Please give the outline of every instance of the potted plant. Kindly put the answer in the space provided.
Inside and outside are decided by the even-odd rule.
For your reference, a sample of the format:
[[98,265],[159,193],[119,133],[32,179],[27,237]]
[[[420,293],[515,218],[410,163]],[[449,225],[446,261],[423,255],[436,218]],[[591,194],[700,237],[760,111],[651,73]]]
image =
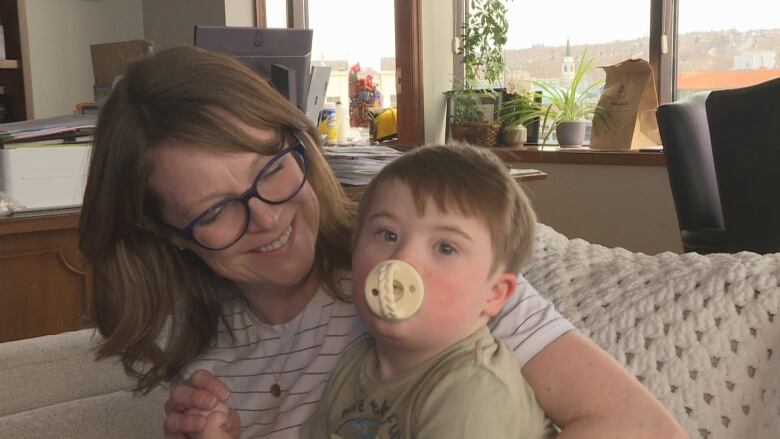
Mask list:
[[[578,147],[582,145],[585,134],[587,117],[602,117],[603,113],[600,107],[587,101],[589,94],[603,85],[604,81],[597,81],[580,90],[579,89],[585,74],[589,72],[593,65],[593,60],[587,58],[587,50],[585,50],[576,67],[572,81],[566,88],[537,81],[532,81],[534,86],[542,90],[549,102],[538,107],[536,114],[542,118],[541,130],[544,130],[548,122],[555,128],[560,147]],[[551,130],[545,134],[542,143],[545,143],[551,134]]]
[[494,109],[499,107],[501,95],[492,88],[502,81],[505,68],[503,48],[507,41],[508,23],[506,17],[507,9],[506,2],[512,0],[470,0],[470,10],[463,28],[459,53],[463,56],[464,76],[463,81],[455,81],[449,96],[454,106],[451,122],[453,138],[485,146],[494,146],[498,132],[502,124],[492,121],[494,115],[483,114],[482,106],[485,100],[493,102]]
[[453,90],[448,93],[454,107],[451,118],[451,128],[453,138],[476,145],[492,146],[496,144],[498,134],[501,128],[501,124],[490,120],[485,114],[485,100],[489,108],[496,99],[496,93],[491,90],[478,90],[466,88],[461,81],[456,81]]
[[541,113],[540,104],[534,100],[534,95],[531,93],[520,93],[512,95],[509,99],[504,101],[499,111],[499,118],[503,124],[503,128],[501,138],[503,144],[509,146],[523,146],[528,139],[529,125],[535,121],[538,121]]

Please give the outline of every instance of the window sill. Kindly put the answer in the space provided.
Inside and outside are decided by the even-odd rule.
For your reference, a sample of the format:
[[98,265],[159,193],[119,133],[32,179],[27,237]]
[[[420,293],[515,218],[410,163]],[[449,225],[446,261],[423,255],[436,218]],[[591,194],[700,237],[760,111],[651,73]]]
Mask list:
[[489,149],[495,153],[504,160],[508,162],[546,163],[569,164],[598,165],[645,166],[665,166],[665,159],[662,151],[610,151],[592,150],[588,148],[576,149],[560,149],[554,146],[545,146],[543,150],[535,148],[494,147]]
[[[662,151],[639,151],[635,150],[623,151],[592,150],[588,148],[574,149],[560,149],[556,146],[544,146],[544,150],[539,150],[537,146],[519,148],[515,147],[492,147],[488,148],[505,161],[511,163],[515,162],[596,165],[643,166],[660,166],[665,167],[665,158]],[[400,151],[407,151],[416,147],[401,145],[392,145]]]

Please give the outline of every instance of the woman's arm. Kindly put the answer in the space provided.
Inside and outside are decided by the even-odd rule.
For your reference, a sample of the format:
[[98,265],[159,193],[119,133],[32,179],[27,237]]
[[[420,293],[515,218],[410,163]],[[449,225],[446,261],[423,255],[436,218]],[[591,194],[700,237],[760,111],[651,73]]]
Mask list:
[[646,438],[688,438],[687,434],[666,409],[632,376],[616,361],[593,342],[575,331],[570,331],[557,339],[532,357],[522,369],[523,374],[535,392],[535,396],[546,413],[562,431],[558,439],[619,438],[641,439]]

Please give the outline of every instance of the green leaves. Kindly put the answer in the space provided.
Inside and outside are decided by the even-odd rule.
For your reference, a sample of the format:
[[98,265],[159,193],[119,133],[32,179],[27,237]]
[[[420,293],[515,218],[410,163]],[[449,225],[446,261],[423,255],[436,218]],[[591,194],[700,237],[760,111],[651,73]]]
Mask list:
[[463,57],[465,72],[464,80],[466,88],[479,88],[478,84],[483,81],[489,86],[497,85],[502,81],[505,68],[503,49],[507,41],[507,34],[509,25],[506,16],[507,10],[506,1],[512,0],[470,0],[470,11],[464,24],[461,39],[462,43],[460,53]]
[[455,80],[453,84],[453,89],[449,94],[452,99],[454,105],[453,114],[453,123],[482,122],[488,120],[483,112],[481,105],[483,96],[492,96],[495,100],[495,92],[491,90],[476,90],[467,88],[464,82]]
[[[603,113],[602,109],[586,101],[590,93],[602,86],[605,81],[597,81],[580,90],[579,89],[584,77],[593,67],[593,58],[587,58],[587,47],[577,65],[571,84],[566,88],[537,81],[532,81],[534,86],[542,90],[545,96],[549,99],[549,103],[545,105],[546,109],[543,114],[545,121],[541,124],[542,130],[546,125],[547,119],[551,120],[553,129],[562,122],[580,120],[591,115],[598,117]],[[544,137],[543,143],[548,139],[552,131],[551,129]]]

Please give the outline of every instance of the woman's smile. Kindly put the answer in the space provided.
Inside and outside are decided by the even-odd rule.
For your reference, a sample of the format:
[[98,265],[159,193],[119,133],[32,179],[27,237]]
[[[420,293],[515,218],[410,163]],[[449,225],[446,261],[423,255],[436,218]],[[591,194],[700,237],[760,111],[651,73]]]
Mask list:
[[290,224],[282,234],[271,242],[267,244],[251,250],[251,252],[268,253],[273,251],[278,250],[285,246],[289,241],[292,235],[293,229]]

